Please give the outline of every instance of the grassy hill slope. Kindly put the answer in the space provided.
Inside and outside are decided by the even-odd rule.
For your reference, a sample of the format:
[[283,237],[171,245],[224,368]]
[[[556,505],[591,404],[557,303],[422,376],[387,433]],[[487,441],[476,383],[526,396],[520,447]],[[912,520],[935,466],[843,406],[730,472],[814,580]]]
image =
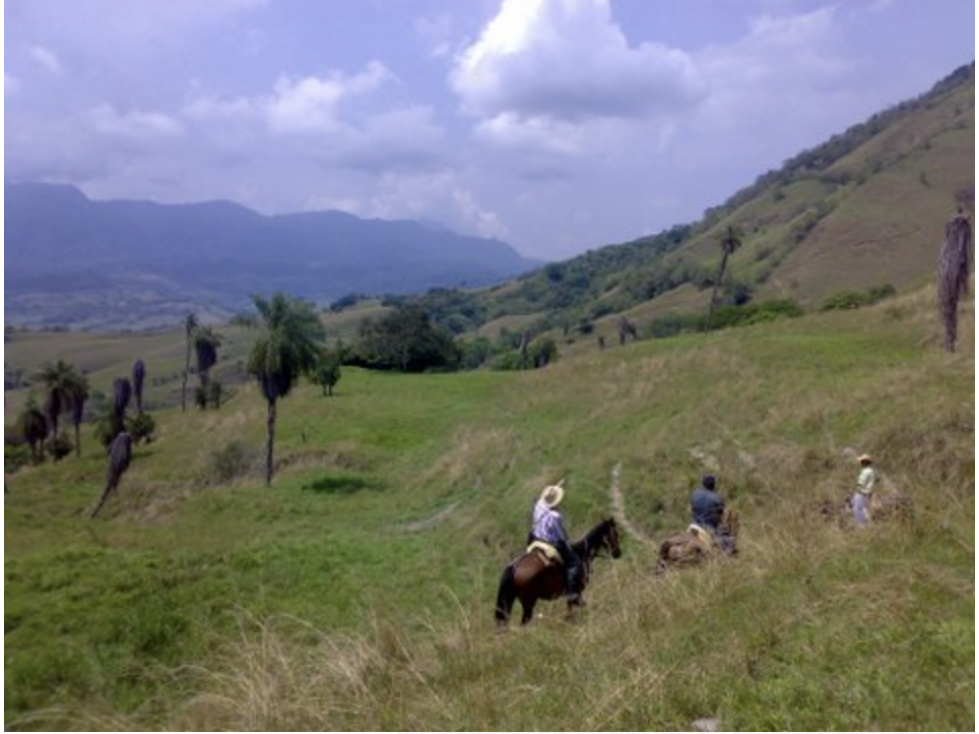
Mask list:
[[[961,67],[921,96],[882,112],[786,162],[779,170],[769,171],[693,224],[679,225],[657,235],[599,249],[495,287],[479,291],[437,291],[420,299],[437,318],[455,327],[468,324],[472,328],[521,316],[520,324],[536,323],[535,332],[577,325],[583,321],[616,321],[623,312],[642,327],[663,313],[705,312],[720,256],[719,244],[730,226],[741,232],[742,247],[730,258],[722,296],[731,302],[734,290],[752,299],[793,298],[808,306],[842,290],[863,290],[889,283],[900,289],[917,289],[932,276],[945,221],[954,213],[958,194],[970,197],[974,189],[975,64]],[[596,332],[607,336],[615,329],[601,328]]]
[[[280,404],[279,473],[272,489],[263,488],[252,464],[261,453],[264,408],[255,390],[242,390],[218,413],[159,411],[159,440],[137,450],[133,466],[98,523],[81,517],[100,490],[105,463],[90,440],[84,457],[5,476],[5,720],[6,728],[357,729],[683,729],[699,716],[716,716],[730,729],[970,729],[974,727],[974,320],[970,302],[959,354],[942,353],[931,292],[923,291],[876,307],[632,345],[569,359],[533,373],[472,373],[404,376],[347,370],[333,400],[307,386]],[[575,535],[611,511],[610,484],[617,465],[626,514],[642,535],[625,538],[621,561],[598,561],[586,611],[568,624],[559,605],[546,606],[531,628],[498,635],[490,619],[499,571],[520,545],[530,505],[544,483],[566,476],[565,515]],[[705,468],[719,473],[721,491],[743,514],[742,554],[732,563],[656,577],[654,541],[685,525],[688,491]],[[819,520],[812,505],[842,495],[856,474],[844,448],[876,454],[888,490],[913,497],[916,518],[910,524],[880,524],[863,533]]]

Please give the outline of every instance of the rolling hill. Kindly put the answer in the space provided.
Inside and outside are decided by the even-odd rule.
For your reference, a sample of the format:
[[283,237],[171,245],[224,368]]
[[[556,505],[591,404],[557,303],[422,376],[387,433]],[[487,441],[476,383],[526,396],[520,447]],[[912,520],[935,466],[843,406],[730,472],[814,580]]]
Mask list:
[[60,325],[76,328],[136,328],[176,323],[190,309],[213,321],[246,306],[249,293],[280,290],[324,303],[349,293],[400,293],[421,291],[434,286],[487,285],[535,267],[503,242],[459,235],[443,228],[411,221],[364,220],[342,212],[317,212],[266,217],[228,201],[174,206],[134,201],[90,201],[75,187],[38,184],[5,184],[5,306],[7,323],[35,326]]

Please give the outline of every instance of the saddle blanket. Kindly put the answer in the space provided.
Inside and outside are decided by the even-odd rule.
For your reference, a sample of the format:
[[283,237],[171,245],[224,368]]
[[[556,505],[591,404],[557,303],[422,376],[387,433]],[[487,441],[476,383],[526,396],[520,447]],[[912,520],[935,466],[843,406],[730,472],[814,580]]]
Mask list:
[[553,546],[545,542],[537,540],[531,543],[527,548],[527,553],[532,553],[537,552],[547,566],[561,564],[562,560],[558,550]]

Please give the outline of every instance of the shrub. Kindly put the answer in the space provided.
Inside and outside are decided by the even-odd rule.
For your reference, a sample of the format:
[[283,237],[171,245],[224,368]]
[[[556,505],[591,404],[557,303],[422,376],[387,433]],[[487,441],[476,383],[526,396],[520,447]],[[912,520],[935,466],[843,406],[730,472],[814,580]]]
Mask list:
[[154,438],[156,427],[155,421],[149,413],[141,413],[126,419],[126,429],[135,445],[142,443],[151,443]]
[[819,308],[820,311],[849,310],[871,305],[896,294],[896,289],[891,283],[885,283],[871,288],[864,292],[852,291],[845,291],[834,294],[824,299]]
[[31,456],[30,451],[26,444],[14,445],[5,443],[4,450],[4,473],[14,473],[22,467],[31,464]]
[[207,477],[209,481],[215,484],[229,483],[243,477],[249,476],[259,464],[257,456],[242,442],[235,440],[210,454],[207,465]]
[[66,435],[59,435],[49,439],[45,444],[46,449],[56,462],[71,454],[74,448],[73,442]]

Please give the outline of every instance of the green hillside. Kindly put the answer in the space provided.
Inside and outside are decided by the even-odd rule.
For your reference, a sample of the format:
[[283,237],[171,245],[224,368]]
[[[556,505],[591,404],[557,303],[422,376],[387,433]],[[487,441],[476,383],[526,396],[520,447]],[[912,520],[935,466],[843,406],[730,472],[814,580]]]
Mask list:
[[[219,412],[158,411],[159,439],[137,449],[132,467],[98,522],[82,517],[100,490],[106,461],[89,438],[84,456],[5,475],[5,728],[10,729],[687,729],[699,717],[718,717],[725,729],[974,729],[975,670],[974,305],[969,302],[958,354],[943,353],[931,290],[925,289],[867,308],[594,351],[533,372],[396,375],[347,369],[332,400],[310,385],[280,403],[277,481],[266,490],[254,465],[261,453],[265,408],[255,388],[241,389]],[[491,615],[499,572],[520,546],[530,505],[544,484],[566,476],[565,516],[575,536],[613,510],[613,476],[635,535],[625,535],[621,561],[598,560],[585,611],[569,624],[560,605],[548,605],[530,628],[497,633]],[[684,526],[688,491],[706,468],[718,473],[721,492],[742,512],[741,555],[729,563],[657,577],[655,541]],[[911,496],[915,511],[910,522],[879,523],[863,533],[819,518],[819,501],[840,498],[856,474],[849,451],[870,451],[884,474],[884,492]],[[79,359],[66,339],[60,357]],[[132,336],[132,358],[145,345]]]
[[914,289],[931,280],[944,223],[955,211],[957,198],[971,205],[974,188],[975,77],[973,63],[955,71],[926,94],[882,112],[786,162],[780,169],[768,172],[694,223],[676,226],[658,235],[596,250],[495,287],[478,291],[438,291],[420,299],[434,316],[457,331],[474,328],[494,333],[493,324],[514,322],[537,333],[598,321],[597,335],[615,336],[609,325],[625,313],[644,331],[655,317],[670,313],[702,313],[707,307],[720,256],[719,243],[730,226],[741,232],[742,246],[730,259],[721,296],[728,302],[790,298],[808,307],[837,292],[890,284],[900,289]]

